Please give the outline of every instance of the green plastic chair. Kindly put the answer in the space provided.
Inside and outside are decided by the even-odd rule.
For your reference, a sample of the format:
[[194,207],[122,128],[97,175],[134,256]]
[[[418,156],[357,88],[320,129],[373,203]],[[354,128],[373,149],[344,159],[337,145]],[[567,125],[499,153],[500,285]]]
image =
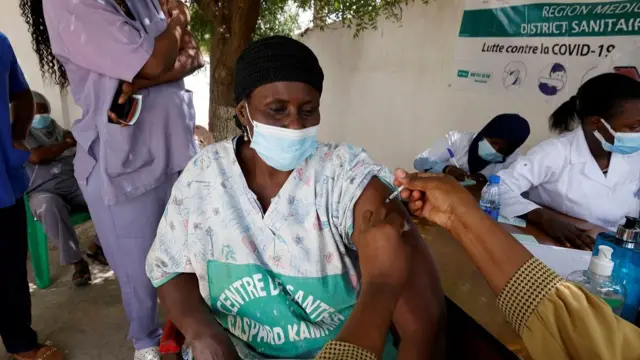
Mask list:
[[[28,197],[24,196],[27,219],[28,244],[36,285],[39,289],[45,289],[51,285],[48,251],[48,242],[47,237],[41,225],[31,213],[29,203]],[[71,214],[72,225],[77,226],[91,220],[90,214],[85,212]]]

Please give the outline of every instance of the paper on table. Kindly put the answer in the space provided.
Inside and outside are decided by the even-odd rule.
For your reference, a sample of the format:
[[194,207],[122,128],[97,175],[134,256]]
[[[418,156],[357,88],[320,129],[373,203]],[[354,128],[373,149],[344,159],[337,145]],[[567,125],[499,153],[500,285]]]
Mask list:
[[552,269],[562,277],[565,278],[572,272],[578,270],[584,270],[588,268],[591,257],[591,252],[545,245],[527,244],[523,244],[531,253]]
[[459,183],[464,187],[476,185],[476,181],[475,181],[471,179],[467,179]]
[[535,237],[529,235],[519,234],[512,233],[511,235],[517,239],[515,240],[517,240],[524,245],[525,244],[539,244],[539,243],[535,238]]
[[507,224],[520,227],[526,227],[526,221],[523,219],[515,217],[513,218],[509,218],[502,215],[499,215],[498,222]]

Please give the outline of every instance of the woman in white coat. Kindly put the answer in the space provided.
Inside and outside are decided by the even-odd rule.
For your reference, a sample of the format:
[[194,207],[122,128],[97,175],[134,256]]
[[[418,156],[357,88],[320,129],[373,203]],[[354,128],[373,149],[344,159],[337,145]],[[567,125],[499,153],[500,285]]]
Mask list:
[[[537,144],[527,155],[520,158],[509,169],[501,171],[501,213],[507,217],[524,216],[530,222],[541,228],[553,238],[566,246],[588,249],[593,247],[593,240],[582,230],[564,220],[555,213],[543,207],[547,207],[570,216],[586,220],[594,224],[613,230],[628,216],[639,216],[640,207],[640,82],[619,74],[608,73],[594,77],[583,84],[576,95],[559,107],[551,116],[549,121],[550,129],[562,135]],[[526,192],[530,193],[527,199],[521,195]]]
[[449,132],[444,139],[439,141],[433,146],[422,153],[414,160],[415,170],[449,174],[460,181],[470,178],[479,183],[485,183],[488,177],[497,173],[501,170],[510,166],[519,156],[518,149],[527,139],[530,133],[530,128],[526,119],[516,114],[502,114],[493,118],[479,133],[453,131]]

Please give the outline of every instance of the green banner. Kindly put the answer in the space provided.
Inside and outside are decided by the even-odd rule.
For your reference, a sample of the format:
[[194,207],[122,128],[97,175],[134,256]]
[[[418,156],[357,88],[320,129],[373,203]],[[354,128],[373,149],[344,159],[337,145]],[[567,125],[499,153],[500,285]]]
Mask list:
[[464,11],[459,37],[465,38],[546,37],[596,37],[640,35],[640,0],[617,1],[586,3],[541,3]]

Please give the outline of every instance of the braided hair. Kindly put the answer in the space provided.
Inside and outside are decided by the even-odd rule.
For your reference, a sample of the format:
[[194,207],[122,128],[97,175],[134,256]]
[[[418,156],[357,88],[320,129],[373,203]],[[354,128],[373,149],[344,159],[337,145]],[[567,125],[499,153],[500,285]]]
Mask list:
[[20,7],[22,16],[25,20],[32,38],[32,47],[38,58],[39,67],[44,80],[48,80],[62,89],[66,89],[69,85],[68,77],[65,68],[52,52],[50,40],[44,16],[43,5],[43,0],[20,0]]

